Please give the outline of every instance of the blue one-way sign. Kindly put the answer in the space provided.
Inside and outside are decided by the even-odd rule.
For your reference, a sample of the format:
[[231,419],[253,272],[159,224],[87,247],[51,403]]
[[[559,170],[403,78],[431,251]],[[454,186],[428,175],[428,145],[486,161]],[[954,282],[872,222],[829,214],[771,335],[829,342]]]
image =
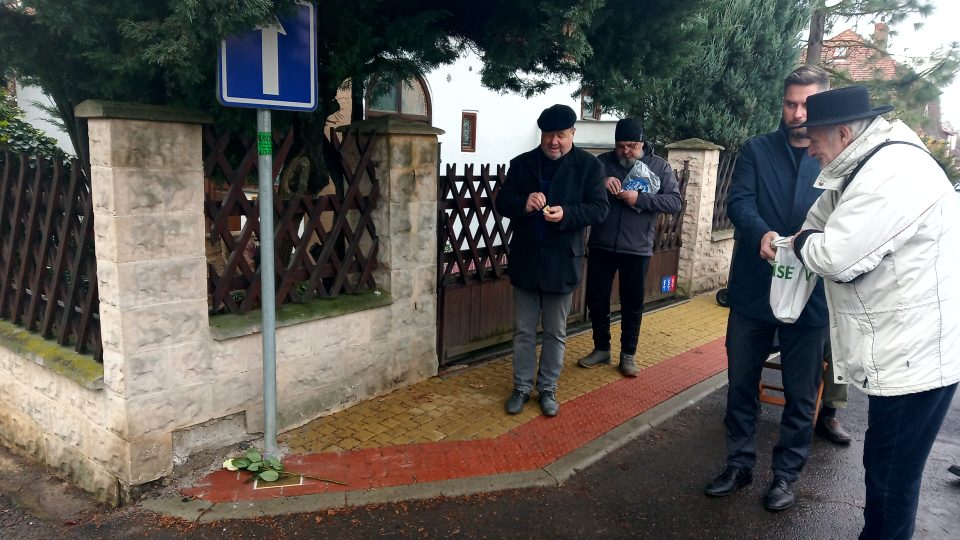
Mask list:
[[317,106],[316,16],[313,4],[298,4],[290,16],[280,17],[277,24],[229,37],[223,41],[218,52],[217,97],[224,106],[305,111],[313,111]]

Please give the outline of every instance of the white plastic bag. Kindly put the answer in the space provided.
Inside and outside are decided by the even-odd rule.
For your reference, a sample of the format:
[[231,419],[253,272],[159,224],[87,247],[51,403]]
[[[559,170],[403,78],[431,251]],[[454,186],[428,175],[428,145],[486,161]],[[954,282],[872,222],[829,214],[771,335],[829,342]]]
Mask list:
[[636,191],[644,193],[659,193],[661,179],[647,167],[645,163],[638,159],[633,166],[622,183],[622,191]]
[[807,270],[797,258],[791,246],[792,237],[777,237],[772,242],[772,246],[776,248],[776,257],[772,263],[772,277],[770,289],[770,305],[774,315],[779,320],[786,323],[793,323],[799,318],[816,285],[819,276]]

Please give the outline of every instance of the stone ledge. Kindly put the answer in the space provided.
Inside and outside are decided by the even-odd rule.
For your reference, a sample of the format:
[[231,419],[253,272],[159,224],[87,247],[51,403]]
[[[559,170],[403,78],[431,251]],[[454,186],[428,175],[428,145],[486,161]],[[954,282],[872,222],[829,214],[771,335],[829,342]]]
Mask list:
[[165,106],[136,103],[98,100],[86,100],[75,106],[75,116],[82,118],[109,118],[193,124],[212,123],[212,117],[207,114],[188,109]]
[[715,242],[730,239],[734,237],[734,233],[735,229],[731,228],[729,229],[713,230],[711,233],[711,241]]
[[[331,299],[318,298],[303,304],[286,304],[277,309],[276,318],[277,328],[377,308],[392,304],[393,300],[389,293],[378,291],[351,295],[344,295]],[[258,309],[242,315],[234,314],[215,315],[209,317],[211,337],[216,340],[224,340],[262,332],[262,313]]]
[[665,148],[673,150],[685,149],[694,150],[724,150],[724,147],[702,139],[696,138],[688,139],[667,144]]
[[38,365],[46,368],[90,390],[102,390],[104,372],[102,363],[98,362],[91,356],[78,353],[53,341],[42,338],[38,334],[27,331],[4,320],[0,322],[0,345],[17,354],[32,361]]
[[445,131],[431,126],[425,122],[407,119],[394,114],[382,115],[355,122],[345,126],[338,127],[335,130],[342,133],[348,131],[357,131],[361,133],[374,133],[440,135],[445,133]]

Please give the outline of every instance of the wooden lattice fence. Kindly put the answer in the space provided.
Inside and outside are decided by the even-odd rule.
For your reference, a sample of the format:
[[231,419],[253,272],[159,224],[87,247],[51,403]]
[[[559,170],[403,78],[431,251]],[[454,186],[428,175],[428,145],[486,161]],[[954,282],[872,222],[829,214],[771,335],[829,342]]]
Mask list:
[[439,283],[446,284],[458,283],[465,284],[470,280],[498,279],[504,276],[507,253],[507,246],[510,235],[509,221],[495,212],[493,203],[506,177],[506,165],[497,165],[496,174],[491,174],[490,165],[482,165],[480,175],[475,175],[473,165],[466,165],[464,175],[458,177],[455,173],[456,165],[449,164],[446,175],[440,176],[439,197],[440,224]]
[[102,361],[103,352],[100,331],[98,286],[94,245],[93,210],[90,179],[75,159],[65,164],[56,159],[39,158],[0,151],[0,285],[0,317],[46,338]]
[[[372,274],[376,267],[379,242],[371,214],[380,198],[380,187],[371,158],[374,138],[347,132],[340,136],[331,130],[330,139],[342,166],[344,179],[338,194],[323,192],[317,196],[295,193],[282,197],[274,195],[276,294],[277,305],[306,302],[314,298],[330,298],[377,288]],[[205,214],[209,228],[208,253],[208,299],[212,313],[244,313],[260,307],[259,222],[260,210],[256,190],[257,147],[254,138],[227,133],[217,134],[208,126],[204,132],[204,171],[208,180],[222,189],[207,189]],[[285,134],[275,134],[274,179],[295,159],[290,150],[301,144],[291,129]],[[347,143],[355,146],[355,153],[345,152]],[[360,156],[355,160],[347,159],[347,154]]]
[[718,173],[716,189],[716,196],[714,205],[713,230],[715,231],[733,229],[733,224],[730,220],[727,214],[727,207],[732,181],[733,173],[739,153],[724,151],[721,155]]
[[[508,340],[512,332],[513,301],[510,283],[506,275],[508,260],[507,248],[511,234],[509,220],[495,212],[494,202],[506,177],[506,165],[498,165],[494,173],[489,165],[482,165],[478,175],[472,165],[465,166],[463,175],[456,175],[456,165],[448,163],[445,174],[439,176],[438,203],[438,353],[441,366],[469,353]],[[678,267],[683,211],[676,215],[661,214],[658,219],[654,244],[654,252],[645,284],[645,300],[651,302],[675,296],[675,289],[663,290],[661,283],[663,276],[676,276]],[[573,294],[570,320],[586,320],[584,285],[582,281]],[[685,208],[685,197],[690,171],[686,162],[682,170],[676,171]],[[615,284],[612,300],[615,306],[619,304],[619,294]]]

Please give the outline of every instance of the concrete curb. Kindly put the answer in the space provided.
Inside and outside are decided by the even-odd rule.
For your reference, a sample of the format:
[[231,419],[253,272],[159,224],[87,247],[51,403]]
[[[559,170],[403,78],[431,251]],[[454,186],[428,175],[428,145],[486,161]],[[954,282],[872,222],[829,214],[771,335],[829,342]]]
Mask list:
[[186,497],[170,496],[142,501],[139,506],[146,510],[190,521],[208,522],[229,519],[242,519],[278,515],[312,512],[330,509],[446,497],[453,497],[515,489],[559,486],[575,474],[585,469],[624,445],[646,433],[726,384],[727,376],[725,370],[683,391],[629,420],[547,466],[535,470],[478,477],[457,479],[386,488],[286,497],[274,499],[216,504]]

